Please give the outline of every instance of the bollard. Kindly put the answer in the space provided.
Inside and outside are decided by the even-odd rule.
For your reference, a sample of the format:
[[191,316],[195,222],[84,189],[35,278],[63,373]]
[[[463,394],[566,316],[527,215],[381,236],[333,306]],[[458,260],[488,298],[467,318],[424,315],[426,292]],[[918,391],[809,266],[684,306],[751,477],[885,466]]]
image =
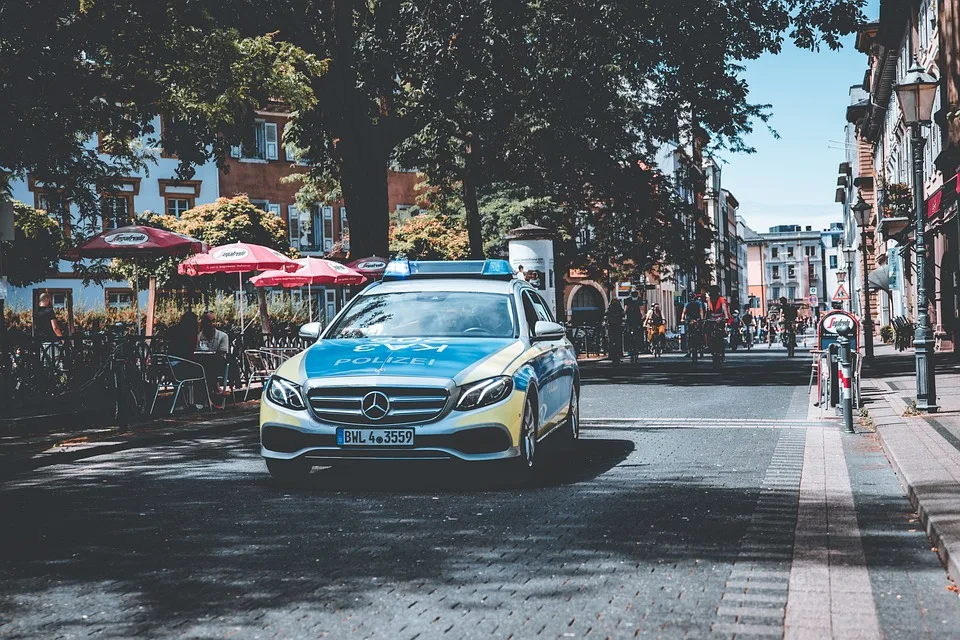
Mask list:
[[840,364],[838,375],[842,396],[842,405],[845,433],[855,433],[853,425],[852,386],[853,376],[852,371],[850,345],[850,334],[853,330],[852,326],[844,324],[837,328]]

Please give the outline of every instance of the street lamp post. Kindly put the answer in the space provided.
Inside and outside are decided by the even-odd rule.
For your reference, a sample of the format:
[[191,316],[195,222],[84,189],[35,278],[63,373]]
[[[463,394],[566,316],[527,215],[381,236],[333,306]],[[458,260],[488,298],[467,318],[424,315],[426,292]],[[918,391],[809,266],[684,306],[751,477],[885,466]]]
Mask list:
[[[874,354],[872,310],[870,304],[867,242],[867,228],[871,206],[863,200],[862,195],[858,190],[858,199],[852,208],[856,223],[861,231],[861,239],[860,248],[862,256],[863,285],[864,303],[862,309],[863,313],[864,353],[865,359],[872,359]],[[849,285],[852,293],[852,280]]]
[[850,293],[848,303],[849,311],[852,315],[855,313],[854,302],[853,263],[856,256],[856,248],[854,247],[845,246],[842,250],[844,255],[847,278],[847,285]]
[[917,313],[918,319],[914,340],[916,363],[916,391],[918,411],[932,413],[938,411],[933,354],[933,334],[929,314],[926,284],[926,219],[924,207],[923,188],[924,181],[923,150],[925,143],[920,126],[930,124],[938,82],[916,63],[895,88],[905,122],[910,126],[913,170],[913,185],[915,224],[915,248],[917,268]]

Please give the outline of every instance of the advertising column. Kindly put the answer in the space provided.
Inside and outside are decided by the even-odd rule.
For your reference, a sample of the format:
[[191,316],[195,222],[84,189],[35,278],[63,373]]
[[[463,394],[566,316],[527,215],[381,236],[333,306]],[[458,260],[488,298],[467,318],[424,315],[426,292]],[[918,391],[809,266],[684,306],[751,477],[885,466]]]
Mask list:
[[509,260],[511,267],[536,289],[547,302],[554,316],[557,317],[556,291],[556,279],[554,257],[554,233],[546,228],[533,225],[526,225],[511,231],[507,236],[508,242]]

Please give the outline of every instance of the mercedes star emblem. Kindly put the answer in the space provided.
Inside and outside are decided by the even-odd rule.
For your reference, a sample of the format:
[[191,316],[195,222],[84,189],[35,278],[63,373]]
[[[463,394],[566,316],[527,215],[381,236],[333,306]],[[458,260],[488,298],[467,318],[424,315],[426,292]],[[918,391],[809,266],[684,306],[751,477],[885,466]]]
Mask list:
[[366,394],[361,401],[361,410],[364,416],[372,420],[379,420],[385,417],[389,411],[390,407],[390,403],[388,397],[383,393],[379,391],[373,391]]

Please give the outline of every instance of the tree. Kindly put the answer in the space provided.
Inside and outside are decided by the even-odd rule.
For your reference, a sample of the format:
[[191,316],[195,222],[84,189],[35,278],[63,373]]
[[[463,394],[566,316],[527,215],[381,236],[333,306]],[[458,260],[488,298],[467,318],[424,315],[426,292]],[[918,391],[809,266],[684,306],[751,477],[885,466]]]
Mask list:
[[[619,171],[640,161],[649,165],[658,142],[703,131],[718,149],[747,150],[743,139],[756,122],[770,117],[767,107],[751,104],[738,62],[779,50],[787,33],[802,47],[839,46],[839,37],[857,28],[863,0],[781,0],[708,3],[697,0],[585,3],[580,0],[541,0],[535,3],[508,3],[492,1],[332,0],[315,9],[305,27],[293,27],[298,45],[330,61],[329,71],[315,86],[327,98],[314,109],[299,111],[291,137],[315,164],[313,178],[328,187],[339,181],[354,231],[353,245],[360,254],[383,251],[388,227],[385,169],[398,143],[423,133],[422,157],[436,159],[433,177],[471,187],[463,143],[469,132],[484,157],[471,159],[489,181],[507,180],[528,186],[574,208],[604,200]],[[512,97],[503,110],[497,100],[505,86]]]
[[396,254],[401,254],[410,259],[433,260],[456,260],[466,258],[470,249],[465,228],[457,219],[434,213],[427,213],[415,216],[391,226],[390,235],[390,251]]
[[13,201],[15,238],[13,242],[4,241],[0,257],[3,261],[3,272],[14,286],[23,287],[43,280],[57,271],[60,253],[63,247],[63,236],[59,224],[43,210],[39,210],[17,201]]
[[[138,223],[165,229],[204,241],[211,247],[238,242],[258,244],[280,251],[286,251],[290,248],[287,229],[283,220],[274,213],[264,211],[253,205],[245,195],[232,198],[220,198],[214,203],[198,206],[184,212],[179,217],[147,213],[139,217]],[[110,275],[127,280],[134,278],[134,264],[139,277],[150,275],[156,276],[159,287],[194,286],[193,278],[177,275],[177,265],[182,259],[162,258],[150,260],[113,260]],[[236,277],[217,275],[205,281],[214,284],[215,288],[230,290],[236,286]]]
[[[4,96],[4,117],[0,123],[0,182],[28,174],[41,184],[64,189],[66,199],[79,205],[82,215],[91,220],[101,215],[96,204],[98,191],[115,185],[117,178],[150,164],[160,147],[180,158],[179,178],[190,178],[195,165],[208,161],[221,163],[231,144],[238,144],[251,129],[254,108],[272,98],[283,99],[295,108],[309,108],[316,102],[308,78],[322,73],[323,64],[299,49],[262,31],[245,36],[220,21],[221,3],[210,1],[160,0],[133,3],[126,0],[23,0],[0,4],[0,95]],[[112,158],[106,162],[90,148],[97,135]],[[164,118],[162,136],[151,123],[158,114]]]

